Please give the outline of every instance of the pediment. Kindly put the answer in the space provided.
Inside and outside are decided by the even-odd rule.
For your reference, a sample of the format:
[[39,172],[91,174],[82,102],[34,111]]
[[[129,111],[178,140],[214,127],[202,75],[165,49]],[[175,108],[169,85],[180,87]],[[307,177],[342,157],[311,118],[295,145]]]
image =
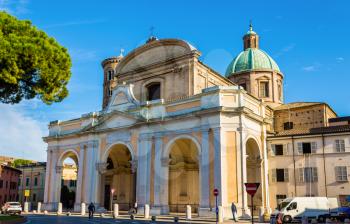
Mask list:
[[122,83],[124,84],[119,84],[113,89],[111,98],[109,103],[106,109],[107,112],[118,111],[126,111],[132,108],[138,107],[140,104],[138,100],[135,97],[133,93],[133,86],[132,84],[128,84]]
[[115,128],[121,128],[134,125],[135,124],[140,121],[140,118],[137,117],[130,114],[128,114],[121,112],[116,111],[109,114],[105,114],[103,118],[102,118],[94,128],[96,130],[101,130]]
[[173,39],[165,39],[153,41],[138,48],[128,54],[120,63],[117,68],[116,74],[120,74],[132,71],[137,69],[142,68],[172,59],[180,57],[191,53],[197,50],[192,46],[186,42],[181,40]]

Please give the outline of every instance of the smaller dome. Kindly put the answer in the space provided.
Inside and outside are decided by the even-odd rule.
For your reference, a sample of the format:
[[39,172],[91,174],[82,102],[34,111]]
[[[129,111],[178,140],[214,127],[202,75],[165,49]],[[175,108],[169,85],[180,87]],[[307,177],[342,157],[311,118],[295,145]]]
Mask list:
[[280,72],[280,70],[277,64],[276,63],[267,53],[260,49],[256,48],[248,48],[243,51],[235,58],[233,60],[229,65],[225,73],[226,77],[234,73],[246,71],[263,70],[270,70]]

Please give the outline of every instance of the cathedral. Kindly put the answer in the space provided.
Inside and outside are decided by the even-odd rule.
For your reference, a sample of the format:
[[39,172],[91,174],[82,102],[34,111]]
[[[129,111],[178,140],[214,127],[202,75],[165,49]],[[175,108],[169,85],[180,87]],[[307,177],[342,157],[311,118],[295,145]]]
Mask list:
[[[147,204],[154,215],[185,211],[188,204],[200,216],[210,216],[215,213],[216,199],[212,191],[218,188],[217,204],[222,207],[225,219],[232,217],[231,204],[235,203],[240,217],[249,217],[252,209],[255,215],[269,214],[282,198],[298,196],[335,196],[346,203],[346,197],[350,192],[347,175],[347,165],[350,160],[350,117],[340,117],[325,103],[300,102],[284,104],[283,74],[275,61],[264,51],[260,49],[259,36],[251,26],[243,38],[243,49],[228,66],[225,75],[221,75],[200,61],[201,52],[186,41],[175,39],[158,39],[152,35],[145,44],[124,55],[105,59],[102,63],[104,73],[102,111],[87,113],[73,120],[49,122],[49,135],[43,138],[48,144],[44,205],[47,210],[57,210],[60,197],[63,161],[70,157],[77,165],[77,181],[74,210],[79,211],[82,203],[94,202],[99,211],[110,210],[112,204],[119,204],[120,210],[128,210],[137,202],[140,211]],[[260,183],[252,208],[245,186],[246,182]]]

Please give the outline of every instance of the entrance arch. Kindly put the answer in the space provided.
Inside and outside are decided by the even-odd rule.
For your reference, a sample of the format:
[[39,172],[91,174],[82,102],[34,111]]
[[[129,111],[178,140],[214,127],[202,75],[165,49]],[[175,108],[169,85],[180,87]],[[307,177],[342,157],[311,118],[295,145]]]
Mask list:
[[253,209],[254,214],[257,215],[259,210],[259,207],[263,206],[263,199],[262,190],[263,186],[262,169],[262,159],[261,152],[259,146],[257,142],[254,138],[249,138],[246,143],[246,152],[247,158],[246,156],[247,182],[250,183],[260,183],[260,185],[254,197],[254,208],[251,207],[250,200],[248,200],[250,205],[250,208]]
[[199,150],[198,145],[193,139],[184,137],[182,138],[178,138],[173,141],[169,147],[169,151],[168,155],[169,161],[168,165],[169,165],[168,196],[169,212],[185,212],[186,208],[186,205],[191,205],[192,209],[192,212],[197,212],[198,208],[200,191],[199,170]]
[[60,182],[59,183],[57,192],[59,201],[62,203],[63,209],[72,210],[76,201],[77,176],[79,164],[79,160],[77,152],[73,150],[69,150],[62,153],[58,161],[56,169],[60,172],[56,172],[60,175],[59,178]]
[[102,204],[106,210],[110,210],[112,209],[111,205],[115,203],[119,204],[119,210],[129,210],[134,204],[136,200],[136,175],[134,163],[132,150],[126,145],[121,143],[117,143],[110,147],[107,152],[104,159],[105,167],[105,171],[102,175],[102,187],[103,185],[102,194]]

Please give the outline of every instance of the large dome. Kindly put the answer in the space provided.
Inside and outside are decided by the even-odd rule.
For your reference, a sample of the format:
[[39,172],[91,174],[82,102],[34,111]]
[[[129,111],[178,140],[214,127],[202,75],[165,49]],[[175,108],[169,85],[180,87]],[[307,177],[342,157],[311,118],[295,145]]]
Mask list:
[[280,70],[277,64],[276,63],[267,53],[260,49],[256,48],[248,48],[238,54],[229,65],[226,71],[226,76],[228,76],[234,73],[242,72],[246,71],[263,70],[275,71],[280,72]]

